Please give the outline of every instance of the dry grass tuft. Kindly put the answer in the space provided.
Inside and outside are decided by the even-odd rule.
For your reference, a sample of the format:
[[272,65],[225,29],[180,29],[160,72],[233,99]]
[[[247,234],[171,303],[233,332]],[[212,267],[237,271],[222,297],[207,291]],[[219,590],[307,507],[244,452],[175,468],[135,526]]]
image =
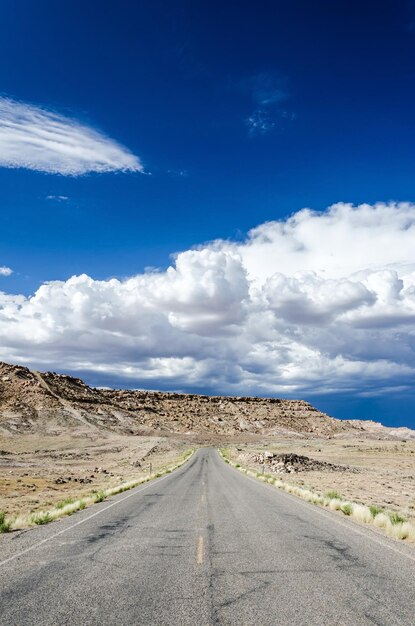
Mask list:
[[[19,515],[12,518],[7,518],[5,514],[0,512],[0,532],[7,532],[10,530],[20,530],[28,528],[35,525],[42,525],[74,513],[98,502],[102,502],[107,498],[118,494],[138,486],[149,481],[150,477],[146,476],[135,480],[131,480],[109,488],[91,494],[79,499],[68,498],[60,502],[58,502],[56,506],[49,510],[26,515]],[[169,473],[178,468],[186,462],[194,452],[193,448],[179,457],[178,461],[174,464],[160,470],[154,477],[155,478]]]
[[375,505],[368,506],[344,500],[337,491],[328,491],[324,495],[306,488],[284,482],[269,475],[258,474],[233,462],[230,458],[229,450],[218,450],[221,455],[230,465],[243,472],[248,476],[255,477],[276,487],[283,490],[287,493],[297,496],[308,502],[327,508],[332,511],[339,511],[360,523],[373,524],[378,528],[383,530],[389,536],[395,539],[402,540],[406,540],[415,542],[415,526],[409,522],[400,514],[396,512],[391,512],[387,514],[379,507]]

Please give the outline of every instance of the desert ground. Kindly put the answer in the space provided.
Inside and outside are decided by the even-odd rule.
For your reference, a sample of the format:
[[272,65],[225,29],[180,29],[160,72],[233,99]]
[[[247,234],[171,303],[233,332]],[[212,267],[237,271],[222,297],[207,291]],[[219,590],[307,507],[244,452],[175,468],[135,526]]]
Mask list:
[[264,453],[275,454],[293,453],[320,462],[335,465],[332,467],[310,463],[310,470],[301,461],[290,472],[290,462],[275,467],[277,477],[287,482],[308,488],[323,494],[330,491],[336,491],[345,499],[368,505],[375,504],[387,510],[399,512],[410,521],[415,522],[415,443],[414,439],[392,440],[367,438],[331,439],[287,438],[285,439],[271,439],[236,445],[231,445],[228,449],[232,460],[258,472],[272,472],[271,457],[263,463]]
[[105,436],[83,433],[77,437],[72,434],[64,434],[48,437],[33,435],[14,437],[0,437],[0,510],[10,515],[31,513],[47,509],[68,498],[77,498],[130,480],[148,476],[151,468],[153,474],[177,460],[179,456],[192,446],[184,439],[125,436],[111,433]]
[[13,437],[0,437],[0,510],[10,515],[30,513],[46,509],[68,498],[77,498],[126,481],[150,475],[150,462],[153,475],[170,464],[174,464],[181,455],[190,449],[205,446],[227,447],[234,461],[260,472],[273,472],[270,455],[289,454],[301,455],[310,459],[308,466],[300,461],[293,464],[287,463],[274,469],[281,480],[323,493],[336,490],[345,499],[368,505],[375,504],[387,510],[399,512],[409,520],[415,523],[415,440],[393,440],[317,438],[240,436],[236,437],[198,437],[192,436],[170,437],[119,435],[110,433],[105,436],[83,434],[75,437],[71,434],[47,437],[32,435]]

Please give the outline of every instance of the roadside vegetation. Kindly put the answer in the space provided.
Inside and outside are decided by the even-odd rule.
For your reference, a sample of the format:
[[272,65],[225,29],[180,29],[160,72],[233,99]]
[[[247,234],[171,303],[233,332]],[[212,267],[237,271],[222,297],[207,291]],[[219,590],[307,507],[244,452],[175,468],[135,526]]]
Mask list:
[[0,512],[0,533],[4,533],[9,531],[10,529],[10,521],[6,520],[6,515],[4,512]]
[[393,539],[415,541],[415,526],[406,520],[404,516],[397,512],[387,511],[376,505],[367,506],[343,499],[340,493],[336,491],[329,491],[324,494],[302,487],[288,483],[271,474],[259,473],[232,461],[228,448],[218,450],[225,462],[249,476],[256,478],[288,493],[296,496],[310,503],[327,508],[332,511],[337,511],[361,523],[374,525]]
[[156,474],[144,476],[98,491],[93,491],[89,494],[78,499],[74,498],[67,498],[59,502],[51,509],[44,511],[8,517],[5,512],[0,512],[0,534],[17,530],[22,530],[37,525],[43,525],[74,513],[94,504],[102,502],[108,498],[126,491],[154,479],[170,473],[184,464],[194,453],[194,449],[190,449],[181,455],[176,462],[158,470]]

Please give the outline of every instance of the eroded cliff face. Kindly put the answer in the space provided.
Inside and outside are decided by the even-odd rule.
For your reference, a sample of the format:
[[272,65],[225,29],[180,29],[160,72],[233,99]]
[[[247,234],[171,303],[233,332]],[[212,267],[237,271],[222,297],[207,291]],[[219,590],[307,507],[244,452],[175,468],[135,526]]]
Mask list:
[[200,395],[126,390],[107,390],[88,387],[81,379],[49,372],[43,374],[24,367],[0,363],[0,430],[3,434],[24,433],[56,434],[68,430],[85,431],[112,431],[124,434],[179,433],[207,433],[213,435],[252,434],[273,435],[294,433],[328,437],[345,433],[361,432],[364,428],[362,422],[356,423],[334,419],[319,411],[307,402],[272,398],[205,396]]

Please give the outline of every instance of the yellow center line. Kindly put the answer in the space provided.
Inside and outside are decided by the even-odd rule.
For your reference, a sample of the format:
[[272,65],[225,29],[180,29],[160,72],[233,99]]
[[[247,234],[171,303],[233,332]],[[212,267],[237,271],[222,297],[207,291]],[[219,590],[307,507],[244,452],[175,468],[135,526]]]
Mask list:
[[202,565],[204,560],[204,543],[203,536],[199,536],[198,540],[197,559],[197,563],[198,565]]

